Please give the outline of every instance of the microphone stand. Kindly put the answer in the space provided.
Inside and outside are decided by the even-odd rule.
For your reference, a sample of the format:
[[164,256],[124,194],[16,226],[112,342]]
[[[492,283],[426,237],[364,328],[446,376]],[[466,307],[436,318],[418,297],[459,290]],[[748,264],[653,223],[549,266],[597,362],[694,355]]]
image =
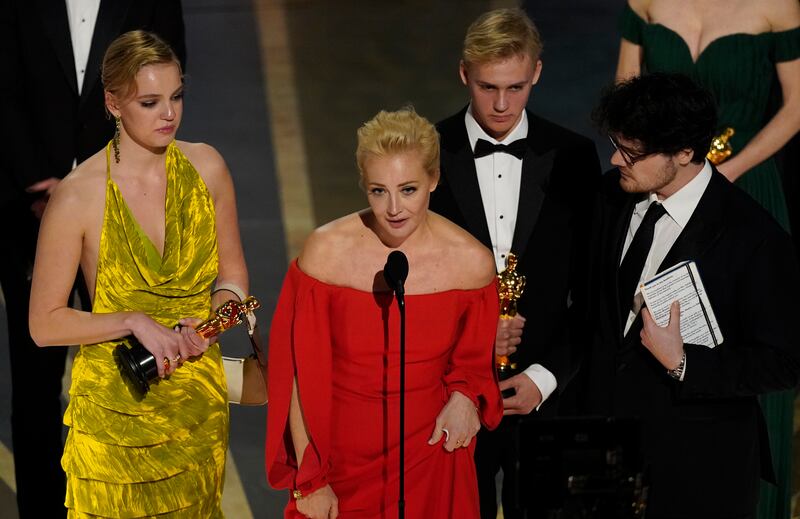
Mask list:
[[398,285],[396,292],[400,317],[400,421],[399,426],[400,430],[399,457],[400,455],[399,474],[399,492],[398,509],[399,519],[404,519],[405,516],[404,511],[405,506],[404,491],[404,468],[405,464],[404,451],[405,394],[405,328],[405,314],[404,291],[402,281]]
[[407,258],[402,251],[396,250],[389,254],[383,273],[385,281],[397,297],[398,307],[400,315],[400,399],[399,426],[400,431],[399,444],[399,489],[398,510],[399,518],[404,519],[405,505],[405,440],[404,436],[405,422],[405,369],[406,365],[405,358],[405,316],[404,283],[407,276],[409,267]]

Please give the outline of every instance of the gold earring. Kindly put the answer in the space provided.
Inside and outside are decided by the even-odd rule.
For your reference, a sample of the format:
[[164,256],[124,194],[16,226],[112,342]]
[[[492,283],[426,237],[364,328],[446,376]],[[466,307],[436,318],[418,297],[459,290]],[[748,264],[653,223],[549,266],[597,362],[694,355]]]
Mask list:
[[119,116],[115,116],[115,132],[112,140],[112,144],[114,151],[115,162],[118,163],[120,162],[119,153],[120,128],[121,120]]

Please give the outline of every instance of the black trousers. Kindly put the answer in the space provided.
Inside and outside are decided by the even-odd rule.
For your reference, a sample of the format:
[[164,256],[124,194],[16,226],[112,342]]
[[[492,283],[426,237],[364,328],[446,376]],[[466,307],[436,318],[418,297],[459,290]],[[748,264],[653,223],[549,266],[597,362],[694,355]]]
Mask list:
[[18,200],[1,206],[0,213],[6,231],[4,252],[0,255],[0,284],[5,298],[9,337],[8,344],[12,386],[11,421],[19,519],[62,518],[67,517],[64,505],[65,489],[65,476],[60,464],[60,459],[63,452],[61,393],[67,347],[38,348],[30,337],[28,325],[28,309],[30,294],[30,282],[39,223],[29,210],[27,200]]
[[499,426],[493,432],[482,428],[477,437],[477,443],[474,457],[476,466],[479,494],[481,519],[496,519],[497,513],[497,492],[495,479],[499,470],[503,469],[503,483],[501,491],[501,500],[505,519],[522,519],[522,512],[519,508],[518,498],[516,429],[519,419],[513,416],[508,416],[503,418]]

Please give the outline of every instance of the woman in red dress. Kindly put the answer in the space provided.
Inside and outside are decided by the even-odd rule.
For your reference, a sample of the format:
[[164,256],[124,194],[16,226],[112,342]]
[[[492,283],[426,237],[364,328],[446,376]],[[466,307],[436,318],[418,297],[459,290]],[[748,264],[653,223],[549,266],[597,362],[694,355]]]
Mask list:
[[272,323],[269,352],[269,410],[266,457],[270,485],[293,490],[285,512],[285,518],[364,519],[397,517],[399,493],[399,310],[381,272],[391,250],[402,250],[411,265],[406,283],[405,516],[411,518],[479,518],[479,509],[472,440],[482,424],[494,429],[503,413],[495,375],[493,346],[499,311],[492,254],[466,232],[428,209],[429,198],[439,178],[439,143],[434,126],[410,109],[394,112],[381,112],[359,129],[356,157],[370,207],[322,226],[311,235],[298,259],[291,264]]

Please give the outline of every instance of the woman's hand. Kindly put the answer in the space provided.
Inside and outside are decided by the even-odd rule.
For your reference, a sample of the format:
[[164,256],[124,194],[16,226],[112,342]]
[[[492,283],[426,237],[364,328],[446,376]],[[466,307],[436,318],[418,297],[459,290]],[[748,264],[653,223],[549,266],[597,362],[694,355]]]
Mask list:
[[130,315],[130,328],[133,334],[150,353],[155,357],[159,376],[162,378],[171,374],[180,366],[181,361],[188,357],[189,353],[194,347],[190,341],[181,331],[173,330],[158,323],[146,314],[140,312],[136,312]]
[[179,321],[181,332],[187,340],[189,347],[186,352],[186,356],[183,356],[184,360],[192,357],[201,355],[207,351],[208,347],[217,341],[217,336],[210,337],[206,340],[195,332],[196,327],[203,322],[200,318],[184,318]]
[[310,519],[336,519],[338,516],[338,499],[329,484],[307,495],[296,500],[296,507],[299,513]]
[[443,435],[445,439],[444,448],[449,452],[461,447],[466,447],[470,444],[472,439],[478,432],[481,426],[478,411],[470,399],[458,391],[454,391],[451,395],[449,400],[437,417],[433,433],[428,443],[432,445],[440,441]]

